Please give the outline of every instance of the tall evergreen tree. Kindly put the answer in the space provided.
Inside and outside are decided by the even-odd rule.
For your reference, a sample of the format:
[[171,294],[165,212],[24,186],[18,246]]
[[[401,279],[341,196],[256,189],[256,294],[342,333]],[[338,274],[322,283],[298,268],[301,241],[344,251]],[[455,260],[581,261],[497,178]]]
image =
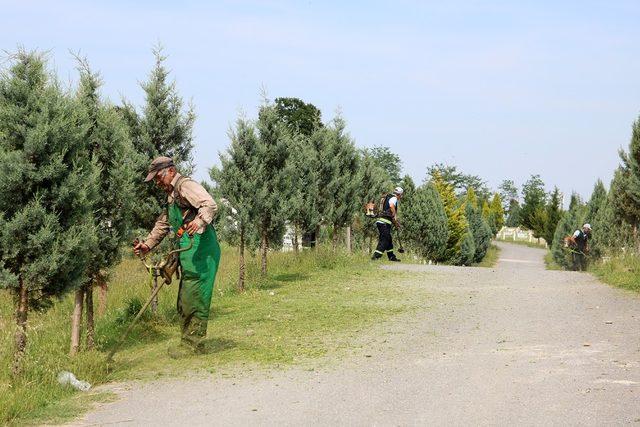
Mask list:
[[466,174],[459,171],[456,166],[441,164],[443,163],[437,163],[427,168],[427,175],[432,178],[436,172],[440,175],[443,180],[452,186],[457,195],[461,195],[465,196],[468,188],[473,188],[475,193],[479,195],[482,200],[488,198],[489,190],[485,181],[481,177],[474,175]]
[[[175,82],[169,79],[169,71],[165,64],[166,59],[161,48],[157,47],[153,51],[155,58],[155,65],[146,82],[141,84],[145,94],[145,104],[140,115],[130,103],[125,102],[122,108],[122,114],[129,126],[135,149],[139,154],[136,171],[139,177],[144,177],[151,160],[158,156],[170,156],[181,173],[188,175],[192,173],[194,165],[193,156],[193,127],[195,120],[194,108],[190,105],[185,111],[183,99],[178,93]],[[136,189],[137,203],[134,220],[135,226],[146,229],[152,227],[166,200],[166,194],[156,186],[140,181]]]
[[93,196],[96,192],[96,174],[86,142],[82,137],[87,129],[72,99],[63,92],[57,82],[46,69],[46,63],[41,54],[21,51],[10,58],[10,66],[0,80],[0,287],[9,289],[14,295],[16,319],[14,374],[19,374],[27,342],[27,318],[30,310],[44,309],[51,306],[53,300],[87,282],[87,269],[93,249],[97,243],[93,214]]
[[[449,234],[447,242],[447,247],[444,254],[444,259],[449,263],[458,265],[471,263],[475,252],[475,247],[472,234],[470,242],[468,235],[470,234],[469,227],[465,214],[464,206],[459,204],[455,195],[454,189],[452,185],[444,181],[444,180],[437,170],[432,176],[431,180],[442,201],[448,221],[447,226]],[[466,241],[466,244],[462,244]]]
[[257,124],[258,134],[258,161],[256,165],[256,171],[257,175],[255,196],[257,217],[257,225],[259,230],[261,250],[261,271],[263,275],[267,275],[267,255],[269,248],[279,247],[283,240],[287,210],[286,200],[291,187],[291,182],[288,175],[290,136],[287,128],[280,120],[273,105],[265,101],[260,110]]
[[477,205],[477,199],[475,195],[475,192],[471,186],[467,191],[467,195],[465,203],[465,215],[469,223],[470,230],[474,238],[475,250],[473,258],[474,262],[480,262],[484,257],[491,243],[492,233],[490,228],[486,221],[483,219],[482,214]]
[[88,269],[89,283],[76,291],[76,303],[72,327],[71,354],[75,354],[78,350],[80,339],[80,317],[83,311],[82,302],[86,298],[87,340],[87,348],[93,348],[94,340],[93,285],[100,286],[102,298],[106,298],[106,286],[109,269],[122,259],[120,248],[129,235],[134,201],[131,196],[134,186],[134,180],[140,179],[134,175],[135,159],[132,145],[124,122],[114,108],[101,100],[100,91],[101,81],[98,75],[92,71],[85,60],[79,59],[80,83],[76,99],[85,132],[82,137],[99,172],[98,187],[93,209],[98,241],[92,249]]
[[490,207],[496,226],[498,232],[505,224],[505,213],[503,207],[502,200],[499,193],[495,193],[492,199]]
[[508,214],[505,223],[506,227],[518,227],[521,223],[521,209],[520,205],[518,201],[512,198],[509,205]]
[[539,175],[532,175],[529,179],[523,186],[522,190],[523,198],[523,203],[520,214],[520,224],[526,228],[536,231],[540,231],[540,227],[535,226],[539,224],[540,212],[543,212],[546,201],[546,194],[544,188],[544,183]]
[[513,181],[507,179],[502,181],[498,188],[499,190],[499,194],[503,204],[503,209],[507,216],[510,214],[510,208],[512,205],[512,201],[518,202],[519,199],[518,194],[518,190]]
[[236,120],[235,128],[230,129],[228,133],[230,145],[226,151],[219,155],[221,166],[210,168],[210,177],[217,185],[217,189],[222,197],[226,199],[230,205],[229,212],[237,230],[239,251],[239,271],[237,287],[241,292],[245,290],[245,250],[250,236],[256,234],[258,212],[259,206],[255,197],[258,189],[260,176],[258,173],[261,153],[254,125],[242,116]]
[[553,240],[558,223],[562,216],[562,209],[559,189],[555,187],[548,200],[545,210],[543,237],[548,245],[552,246]]
[[316,151],[309,142],[309,137],[298,132],[289,139],[291,145],[289,149],[290,156],[287,168],[290,179],[291,187],[288,197],[287,206],[287,218],[294,227],[294,249],[297,253],[300,234],[316,229],[321,219],[318,205],[319,201],[319,173],[321,160]]
[[607,192],[602,181],[598,179],[595,185],[590,199],[587,204],[586,210],[586,214],[584,222],[589,223],[593,223],[598,213],[598,211],[603,204],[603,200],[607,198]]
[[325,187],[321,187],[321,199],[325,203],[323,211],[326,222],[332,226],[333,236],[333,247],[337,247],[339,231],[352,223],[355,214],[360,205],[358,198],[359,182],[358,178],[359,168],[359,158],[353,141],[346,131],[346,124],[343,118],[338,114],[327,127],[326,136],[325,154],[322,158],[330,178]]
[[449,235],[448,224],[448,220],[443,203],[438,192],[432,183],[427,182],[417,189],[413,197],[410,205],[404,207],[403,218],[404,228],[406,231],[405,235],[409,237],[413,246],[421,256],[427,259],[437,261],[444,261]]

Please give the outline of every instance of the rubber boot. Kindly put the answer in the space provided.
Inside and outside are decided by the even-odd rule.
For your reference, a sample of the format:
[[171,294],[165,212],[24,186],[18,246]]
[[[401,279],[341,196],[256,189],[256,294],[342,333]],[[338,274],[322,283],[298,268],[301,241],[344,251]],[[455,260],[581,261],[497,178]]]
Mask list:
[[375,260],[379,260],[382,256],[382,253],[378,252],[379,251],[374,251],[373,255],[372,255],[371,259],[375,261]]
[[396,262],[400,262],[401,260],[397,258],[393,251],[388,251],[387,254],[389,261]]

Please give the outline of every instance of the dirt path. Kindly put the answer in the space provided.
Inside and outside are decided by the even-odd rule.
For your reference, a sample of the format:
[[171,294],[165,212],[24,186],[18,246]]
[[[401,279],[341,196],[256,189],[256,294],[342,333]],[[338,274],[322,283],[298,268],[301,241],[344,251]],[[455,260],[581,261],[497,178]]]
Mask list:
[[409,286],[425,286],[435,295],[430,307],[387,326],[385,332],[367,341],[365,346],[333,366],[310,371],[301,368],[229,378],[215,377],[140,384],[122,391],[122,399],[89,414],[75,425],[350,425],[585,425],[605,425],[629,423],[640,425],[640,297],[601,284],[587,274],[544,270],[542,250],[501,243],[501,259],[495,269],[401,265],[392,267],[420,272]]

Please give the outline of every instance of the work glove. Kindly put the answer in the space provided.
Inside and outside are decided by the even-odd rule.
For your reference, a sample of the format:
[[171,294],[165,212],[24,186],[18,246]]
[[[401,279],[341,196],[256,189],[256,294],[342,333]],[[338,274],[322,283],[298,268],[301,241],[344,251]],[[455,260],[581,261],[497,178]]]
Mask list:
[[149,246],[145,243],[136,239],[134,242],[133,246],[133,250],[136,256],[143,256],[147,254],[150,250]]

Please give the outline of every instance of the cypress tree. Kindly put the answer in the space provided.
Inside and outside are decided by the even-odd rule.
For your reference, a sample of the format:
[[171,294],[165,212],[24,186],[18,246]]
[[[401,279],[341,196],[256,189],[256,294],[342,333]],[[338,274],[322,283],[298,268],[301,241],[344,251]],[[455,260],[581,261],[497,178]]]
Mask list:
[[474,239],[475,250],[473,258],[473,262],[480,262],[484,257],[491,243],[492,233],[490,228],[486,221],[483,219],[482,215],[477,206],[477,199],[474,191],[472,187],[469,187],[467,191],[467,197],[465,203],[465,215],[469,223],[469,227]]
[[524,203],[521,208],[520,215],[520,225],[521,225],[531,230],[536,231],[540,234],[540,212],[544,211],[544,207],[546,202],[546,195],[543,182],[539,175],[532,175],[528,181],[523,186],[522,190]]
[[514,199],[512,199],[509,204],[508,214],[505,223],[506,227],[518,227],[521,223],[521,209],[520,205],[518,201]]
[[464,205],[459,204],[455,195],[453,186],[444,181],[439,172],[435,171],[432,176],[432,182],[442,201],[447,217],[447,225],[449,236],[447,242],[447,247],[444,254],[444,259],[449,263],[458,265],[471,263],[475,251],[475,247],[472,234],[469,242],[469,225],[465,216]]
[[505,213],[503,207],[501,198],[499,193],[495,193],[492,199],[491,204],[491,210],[493,217],[494,222],[495,220],[496,230],[499,231],[505,224]]
[[288,169],[290,138],[287,128],[279,118],[273,105],[266,101],[260,109],[257,125],[258,132],[257,145],[257,152],[255,202],[257,226],[260,238],[261,252],[261,271],[263,275],[267,275],[267,254],[270,247],[279,247],[282,243],[285,229],[286,211],[286,201],[291,185],[288,175]]
[[242,116],[236,120],[235,128],[229,130],[228,135],[230,140],[230,144],[227,150],[219,155],[221,166],[210,168],[210,177],[217,185],[217,190],[230,204],[229,212],[235,223],[239,240],[239,263],[238,290],[245,291],[245,250],[249,235],[256,235],[258,212],[259,207],[256,201],[256,195],[259,184],[258,166],[260,162],[260,153],[258,140],[254,126]]
[[551,246],[553,242],[554,237],[557,226],[562,216],[562,209],[561,205],[559,188],[555,187],[548,200],[545,212],[543,233],[541,237],[545,239],[547,245]]
[[304,233],[316,229],[321,220],[319,208],[319,160],[318,154],[310,143],[308,136],[298,133],[290,137],[289,159],[288,168],[291,186],[288,197],[287,206],[287,218],[294,228],[294,249],[297,253],[300,233]]
[[498,230],[497,225],[496,217],[487,200],[483,200],[482,207],[481,215],[485,222],[489,225],[493,237],[496,235]]
[[86,283],[88,266],[92,251],[97,242],[93,216],[93,196],[96,191],[96,175],[86,143],[82,137],[87,129],[72,99],[63,92],[56,81],[46,70],[46,63],[41,54],[21,51],[11,57],[10,67],[0,80],[0,213],[0,287],[9,289],[14,295],[16,319],[15,348],[13,368],[14,376],[19,373],[27,342],[27,320],[29,311],[44,309],[52,305],[53,300]]
[[443,261],[445,256],[449,235],[448,224],[448,220],[443,203],[438,193],[433,184],[428,182],[419,187],[415,192],[409,205],[404,207],[403,218],[404,228],[406,231],[405,235],[411,240],[413,246],[418,252],[424,258],[436,261]]
[[[99,174],[93,209],[98,241],[92,249],[88,269],[89,283],[76,291],[76,308],[72,330],[71,355],[75,354],[78,350],[80,338],[80,319],[82,312],[82,300],[86,298],[87,340],[87,348],[93,348],[94,339],[93,308],[93,285],[99,285],[101,290],[101,298],[106,298],[106,282],[109,269],[121,260],[120,248],[129,235],[134,200],[131,195],[134,187],[134,158],[133,149],[125,124],[114,108],[101,100],[99,90],[102,83],[98,75],[91,71],[86,60],[79,59],[80,83],[76,99],[84,126],[85,133],[81,136],[87,145],[94,163],[98,168]],[[103,299],[100,306],[104,307],[105,302]]]
[[321,185],[320,199],[324,202],[323,215],[326,222],[332,226],[333,236],[333,248],[337,247],[339,230],[346,226],[351,225],[355,214],[360,205],[358,198],[358,191],[359,185],[358,174],[360,169],[358,154],[352,139],[345,130],[346,124],[343,118],[338,114],[326,128],[326,142],[323,155],[324,171],[327,182]]
[[161,47],[153,48],[155,65],[148,78],[141,86],[145,93],[145,104],[140,115],[130,103],[125,102],[122,108],[122,114],[129,126],[134,146],[138,153],[136,173],[140,178],[136,189],[137,205],[134,214],[134,226],[147,229],[152,227],[166,200],[166,194],[156,186],[142,182],[151,160],[158,156],[170,156],[181,173],[188,175],[192,173],[194,165],[193,156],[193,128],[195,117],[193,106],[189,105],[185,112],[183,99],[178,93],[175,82],[170,80],[169,72],[165,64],[166,59]]
[[592,192],[591,198],[587,204],[586,210],[586,214],[584,222],[589,223],[593,223],[597,215],[599,210],[607,196],[607,192],[602,181],[599,178],[596,183]]

